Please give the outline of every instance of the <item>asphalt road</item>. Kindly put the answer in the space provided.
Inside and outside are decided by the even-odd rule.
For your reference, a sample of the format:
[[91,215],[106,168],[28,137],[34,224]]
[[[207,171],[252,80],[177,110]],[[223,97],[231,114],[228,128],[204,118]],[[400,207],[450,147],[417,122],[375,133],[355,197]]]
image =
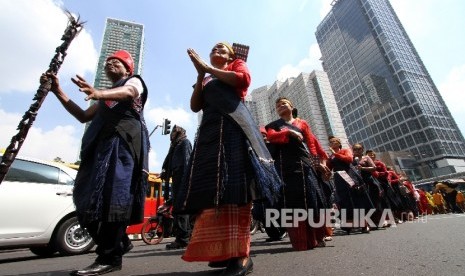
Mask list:
[[[369,234],[355,233],[348,235],[341,231],[336,230],[333,241],[328,242],[326,247],[302,252],[293,251],[288,238],[281,242],[265,243],[266,234],[258,233],[253,236],[251,249],[251,253],[254,263],[254,271],[251,275],[407,275],[465,275],[465,215],[461,214],[432,215],[423,220],[410,223],[404,223],[390,229],[373,231]],[[166,239],[159,245],[146,245],[140,241],[134,241],[135,248],[125,256],[122,270],[107,275],[116,276],[137,275],[141,276],[190,275],[219,275],[222,269],[211,269],[204,263],[188,263],[180,260],[183,250],[167,251],[163,248],[172,239]],[[0,275],[68,275],[71,270],[82,268],[92,263],[96,253],[68,257],[38,258],[27,250],[0,251]]]

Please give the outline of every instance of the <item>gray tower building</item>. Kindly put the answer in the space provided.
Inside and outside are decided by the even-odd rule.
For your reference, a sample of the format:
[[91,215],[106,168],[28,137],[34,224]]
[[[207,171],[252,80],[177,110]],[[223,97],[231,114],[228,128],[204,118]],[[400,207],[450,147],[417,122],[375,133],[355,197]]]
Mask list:
[[251,113],[253,117],[256,120],[256,124],[258,122],[257,120],[258,116],[257,104],[255,101],[253,101],[251,94],[247,94],[245,98],[245,102],[244,103],[247,108],[248,108]]
[[[261,126],[265,125],[272,121],[275,116],[275,112],[274,108],[273,101],[276,97],[270,96],[271,87],[267,86],[263,86],[255,89],[249,94],[252,100],[255,104],[254,105],[255,111],[251,109],[251,112],[255,117],[257,123]],[[275,86],[277,82],[275,82]]]
[[316,36],[322,54],[323,68],[327,72],[339,109],[345,129],[351,143],[362,142],[366,148],[371,148],[379,152],[400,151],[408,152],[416,159],[424,177],[429,177],[465,171],[465,140],[408,36],[388,0],[335,0],[329,13],[317,27]]
[[347,138],[331,87],[326,73],[322,71],[314,71],[310,73],[301,73],[297,77],[288,79],[283,82],[277,81],[271,86],[265,86],[253,90],[251,94],[256,110],[256,121],[261,125],[265,125],[279,118],[275,109],[275,102],[278,97],[285,97],[290,99],[298,110],[298,117],[307,121],[313,132],[321,143],[324,149],[329,149],[328,136],[333,135],[338,137],[342,140],[344,144],[347,144]]
[[112,86],[111,82],[106,75],[104,69],[106,58],[118,50],[125,50],[131,53],[134,60],[134,74],[141,74],[142,69],[142,65],[144,45],[144,25],[115,19],[107,18],[102,43],[95,77],[94,86],[97,88],[107,88]]

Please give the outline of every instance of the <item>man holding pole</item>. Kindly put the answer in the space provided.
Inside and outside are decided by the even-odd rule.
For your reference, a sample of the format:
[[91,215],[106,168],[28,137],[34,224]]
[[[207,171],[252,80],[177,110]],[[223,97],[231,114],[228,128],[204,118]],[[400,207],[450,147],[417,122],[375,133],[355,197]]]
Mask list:
[[94,263],[83,269],[74,271],[73,275],[99,275],[121,269],[123,254],[131,249],[131,244],[126,234],[126,227],[131,224],[143,222],[143,215],[148,169],[148,134],[143,116],[143,110],[148,94],[147,88],[140,76],[134,75],[134,62],[130,53],[120,49],[106,59],[105,72],[114,85],[107,89],[97,89],[90,85],[85,79],[78,75],[72,80],[86,96],[85,100],[97,101],[84,110],[71,100],[62,89],[56,76],[50,73],[44,74],[41,78],[41,82],[51,82],[51,90],[67,111],[82,123],[92,121],[83,137],[81,147],[81,164],[76,178],[73,196],[80,225],[87,229],[97,245],[97,257]]

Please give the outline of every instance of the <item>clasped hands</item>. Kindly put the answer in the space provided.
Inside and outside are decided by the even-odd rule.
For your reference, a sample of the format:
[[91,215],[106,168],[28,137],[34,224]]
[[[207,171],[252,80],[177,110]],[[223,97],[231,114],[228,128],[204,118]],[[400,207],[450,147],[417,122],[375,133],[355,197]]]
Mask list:
[[188,54],[198,73],[198,74],[203,76],[207,73],[211,73],[211,67],[198,55],[194,49],[190,48],[188,48],[187,51]]

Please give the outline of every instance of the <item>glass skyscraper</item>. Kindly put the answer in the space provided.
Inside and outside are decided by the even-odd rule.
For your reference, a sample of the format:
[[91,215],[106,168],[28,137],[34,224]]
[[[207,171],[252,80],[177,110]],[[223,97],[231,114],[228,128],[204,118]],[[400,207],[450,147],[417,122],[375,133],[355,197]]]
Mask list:
[[134,74],[141,74],[144,45],[144,26],[141,24],[114,19],[107,18],[97,67],[94,85],[97,88],[106,88],[111,87],[112,83],[106,76],[104,69],[106,58],[118,50],[125,50],[131,53],[134,60],[135,67],[134,68]]
[[361,142],[366,146],[379,152],[396,151],[408,152],[416,159],[424,177],[437,176],[456,172],[465,171],[465,143],[464,138],[403,27],[388,0],[335,0],[329,13],[317,27],[316,36],[322,54],[323,68],[327,73],[336,98],[346,132],[351,143]]

